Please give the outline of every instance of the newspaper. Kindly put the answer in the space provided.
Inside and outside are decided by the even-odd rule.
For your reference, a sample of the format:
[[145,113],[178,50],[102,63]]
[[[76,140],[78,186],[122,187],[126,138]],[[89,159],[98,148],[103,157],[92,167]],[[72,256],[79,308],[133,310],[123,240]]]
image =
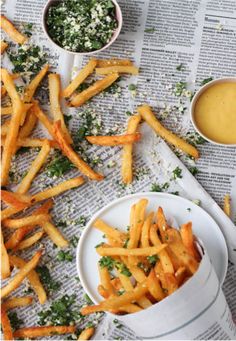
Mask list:
[[[119,38],[109,49],[98,55],[98,58],[115,57],[132,59],[140,69],[139,76],[123,77],[119,84],[119,90],[114,94],[103,94],[98,96],[82,109],[73,109],[65,108],[65,114],[72,115],[70,126],[72,136],[76,136],[83,110],[92,110],[96,118],[102,119],[101,133],[111,132],[118,133],[124,131],[127,119],[126,111],[133,112],[138,105],[145,102],[151,105],[163,124],[183,136],[190,136],[193,131],[189,118],[189,92],[199,88],[201,82],[205,79],[236,75],[236,1],[204,0],[128,0],[119,1],[123,14],[124,24]],[[200,159],[195,163],[182,154],[179,159],[166,143],[159,139],[149,130],[147,142],[144,138],[135,151],[135,179],[132,185],[127,187],[122,186],[120,172],[120,148],[93,147],[85,151],[91,160],[100,160],[95,167],[106,176],[105,180],[98,183],[87,181],[85,185],[55,199],[53,217],[58,226],[69,225],[62,230],[68,239],[79,238],[85,222],[100,208],[115,198],[131,193],[150,191],[155,184],[161,185],[168,182],[167,192],[174,192],[191,200],[200,200],[202,206],[215,220],[221,228],[228,243],[230,259],[227,275],[223,287],[223,291],[235,322],[236,320],[236,294],[235,245],[236,193],[236,149],[204,143],[197,146],[201,154]],[[33,33],[29,43],[38,45],[47,52],[52,71],[60,73],[65,86],[88,59],[61,53],[51,45],[43,33],[41,22],[45,0],[6,0],[2,7],[2,12],[21,28],[23,23],[33,23]],[[86,303],[86,297],[80,284],[77,280],[75,261],[75,248],[71,245],[69,251],[74,257],[72,262],[61,262],[57,260],[58,249],[53,248],[50,241],[43,240],[44,251],[43,264],[47,265],[53,278],[61,283],[60,289],[52,294],[46,304],[42,308],[37,302],[33,306],[18,310],[25,326],[37,325],[39,318],[37,313],[48,308],[56,300],[66,294],[76,294],[76,304],[80,307]],[[94,339],[138,339],[136,333],[124,325],[115,323],[113,318],[98,314],[87,319],[79,317],[75,322],[81,330],[91,320],[97,327]],[[71,170],[64,176],[56,179],[47,177],[46,171],[40,173],[34,182],[31,190],[33,194],[41,189],[79,174],[77,170]],[[17,172],[22,175],[36,155],[36,150],[19,156],[14,160],[13,165]],[[232,222],[221,210],[225,193],[229,193],[232,199]],[[48,92],[45,84],[39,91],[38,97],[44,109],[48,112]],[[221,339],[221,334],[215,328],[202,331],[201,339]],[[187,82],[187,90],[180,96],[176,96],[176,85],[180,82]],[[174,181],[170,180],[172,172],[177,167],[181,168],[183,177]],[[35,136],[47,135],[40,123],[34,133]],[[128,90],[129,83],[137,86],[136,95]],[[2,59],[2,64],[12,67],[6,54]],[[188,170],[196,167],[198,171],[194,178]],[[26,259],[34,252],[34,248],[24,253]],[[21,287],[14,294],[22,294],[25,289]]]

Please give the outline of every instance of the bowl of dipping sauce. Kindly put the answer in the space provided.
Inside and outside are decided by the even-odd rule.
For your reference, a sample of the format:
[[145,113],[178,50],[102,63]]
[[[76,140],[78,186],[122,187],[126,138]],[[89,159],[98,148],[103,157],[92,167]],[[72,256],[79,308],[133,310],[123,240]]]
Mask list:
[[51,42],[58,48],[69,53],[77,55],[90,55],[102,51],[111,45],[118,38],[122,25],[122,12],[116,0],[48,0],[43,11],[43,28],[46,35]]
[[202,87],[195,95],[192,101],[190,109],[191,119],[194,126],[198,133],[209,142],[220,145],[232,146],[236,146],[236,77],[231,78],[225,78],[213,80]]

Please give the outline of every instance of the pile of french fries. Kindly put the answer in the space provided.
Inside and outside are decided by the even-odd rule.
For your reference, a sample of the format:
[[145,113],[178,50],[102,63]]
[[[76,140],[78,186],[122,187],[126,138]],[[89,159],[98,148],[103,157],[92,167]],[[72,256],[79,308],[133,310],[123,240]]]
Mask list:
[[[8,309],[33,303],[32,297],[14,297],[7,299],[8,295],[21,285],[24,279],[28,279],[41,304],[45,303],[47,297],[44,289],[37,274],[34,270],[42,256],[42,250],[37,251],[31,260],[25,260],[16,255],[17,250],[23,250],[31,247],[41,239],[47,236],[59,247],[66,247],[69,243],[53,223],[50,211],[53,205],[52,198],[66,191],[84,184],[85,179],[81,176],[65,181],[51,188],[32,195],[28,194],[32,183],[40,170],[46,162],[51,148],[58,148],[74,164],[81,173],[90,179],[99,181],[103,179],[103,175],[96,172],[88,165],[72,147],[73,141],[64,119],[61,104],[62,99],[66,99],[69,106],[79,107],[111,85],[118,79],[119,75],[124,73],[136,75],[139,70],[128,60],[121,60],[117,59],[103,60],[91,59],[65,89],[61,89],[60,75],[52,73],[48,75],[51,118],[43,112],[38,101],[34,99],[35,92],[49,71],[49,65],[45,65],[24,89],[23,95],[18,94],[14,81],[21,75],[11,73],[6,69],[1,69],[1,97],[8,96],[12,104],[1,108],[1,115],[5,117],[9,116],[1,128],[2,163],[1,168],[1,186],[7,186],[12,159],[20,147],[39,147],[40,151],[28,170],[26,175],[18,185],[16,191],[1,190],[1,200],[8,206],[1,213],[2,228],[13,232],[6,241],[1,231],[1,273],[2,279],[9,279],[8,283],[2,288],[1,296],[3,300],[1,312],[3,333],[6,340],[22,337],[32,338],[54,334],[73,333],[75,328],[71,326],[30,327],[17,330],[13,334],[7,314]],[[122,161],[122,179],[125,184],[131,184],[133,177],[133,162],[132,158],[133,144],[141,139],[141,135],[138,131],[138,126],[142,119],[150,125],[156,133],[170,143],[196,158],[199,156],[198,151],[192,146],[163,127],[153,113],[148,105],[144,105],[137,108],[138,114],[129,118],[126,134],[117,136],[86,136],[88,142],[101,146],[123,146]],[[3,14],[1,20],[1,27],[14,43],[23,44],[28,38],[21,34]],[[123,249],[123,255],[112,255],[126,259],[133,259],[133,267],[137,258],[142,256],[143,249],[136,250],[138,243],[132,239],[127,250]],[[98,75],[105,76],[80,93],[75,91],[94,71]],[[31,135],[39,120],[46,129],[52,139],[31,137]],[[163,244],[159,246],[149,246],[144,249],[146,255],[155,249],[155,253],[166,254],[167,245]],[[142,291],[143,295],[140,300],[147,303],[149,299],[144,297],[149,289],[141,283],[134,289],[134,293]],[[121,240],[110,238],[111,245],[121,246]],[[93,332],[91,328],[85,331],[81,337],[91,337]],[[1,41],[1,54],[8,48],[7,42]],[[40,205],[29,214],[27,210],[36,204]],[[19,269],[15,276],[11,276],[13,266]],[[103,247],[97,250],[103,252],[108,252],[110,248]],[[134,252],[133,258],[127,257],[127,252]],[[174,274],[170,271],[170,276],[162,275],[172,279]],[[130,304],[134,309],[139,309],[138,305]],[[104,276],[105,269],[100,269]],[[107,293],[107,289],[103,284],[103,288]],[[17,213],[21,215],[13,217]],[[188,273],[188,268],[184,273]]]
[[[197,270],[201,261],[201,257],[196,246],[195,238],[192,232],[192,223],[190,222],[182,225],[179,230],[168,225],[167,220],[161,207],[158,207],[157,212],[147,212],[148,199],[143,198],[131,207],[130,215],[129,230],[128,232],[121,231],[116,228],[110,226],[98,218],[92,226],[104,234],[108,242],[96,247],[97,253],[105,258],[99,259],[98,268],[101,282],[98,287],[98,292],[104,299],[98,305],[87,306],[82,308],[81,313],[85,315],[101,311],[107,311],[117,314],[135,313],[147,308],[154,304],[159,302],[174,292],[186,282]],[[109,264],[114,264],[113,268],[107,267],[105,260],[109,260]]]

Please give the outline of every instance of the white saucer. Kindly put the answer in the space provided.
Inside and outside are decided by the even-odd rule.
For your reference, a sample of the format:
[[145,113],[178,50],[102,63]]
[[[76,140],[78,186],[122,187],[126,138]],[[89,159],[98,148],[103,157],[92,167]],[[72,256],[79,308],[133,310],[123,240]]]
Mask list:
[[129,219],[130,209],[132,205],[142,198],[146,198],[149,200],[148,211],[156,211],[159,205],[162,207],[167,218],[168,219],[174,218],[179,226],[184,223],[192,220],[194,234],[201,240],[206,248],[220,282],[222,286],[226,275],[228,263],[228,254],[225,239],[219,227],[207,212],[192,202],[179,196],[163,193],[146,192],[126,196],[118,199],[112,202],[99,211],[91,218],[81,236],[77,249],[77,253],[76,264],[81,283],[89,297],[97,303],[102,299],[96,290],[99,283],[99,277],[97,264],[100,257],[97,253],[95,246],[104,241],[101,232],[92,227],[93,223],[97,218],[101,218],[108,224],[121,230],[125,230],[129,224]]

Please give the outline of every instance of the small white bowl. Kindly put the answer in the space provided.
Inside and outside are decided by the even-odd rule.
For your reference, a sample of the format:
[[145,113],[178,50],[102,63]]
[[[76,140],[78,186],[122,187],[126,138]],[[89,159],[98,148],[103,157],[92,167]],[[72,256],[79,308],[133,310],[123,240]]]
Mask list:
[[201,132],[198,127],[195,120],[194,113],[196,103],[202,93],[210,87],[217,83],[234,82],[236,82],[236,77],[232,77],[228,78],[222,78],[213,80],[203,86],[197,91],[192,100],[190,108],[190,113],[191,121],[195,129],[204,139],[213,144],[217,145],[221,145],[231,147],[235,147],[236,145],[236,144],[228,144],[217,142],[211,139]]
[[123,19],[121,9],[119,5],[116,0],[110,0],[114,3],[116,10],[116,17],[118,24],[118,26],[113,35],[110,41],[104,46],[101,49],[89,52],[76,52],[65,49],[54,42],[54,41],[49,35],[47,29],[46,19],[49,8],[55,3],[59,1],[60,0],[48,0],[43,10],[42,23],[43,28],[44,32],[47,37],[52,43],[54,46],[62,51],[66,52],[70,54],[81,56],[87,56],[95,54],[100,52],[106,49],[115,42],[119,35],[123,24]]

